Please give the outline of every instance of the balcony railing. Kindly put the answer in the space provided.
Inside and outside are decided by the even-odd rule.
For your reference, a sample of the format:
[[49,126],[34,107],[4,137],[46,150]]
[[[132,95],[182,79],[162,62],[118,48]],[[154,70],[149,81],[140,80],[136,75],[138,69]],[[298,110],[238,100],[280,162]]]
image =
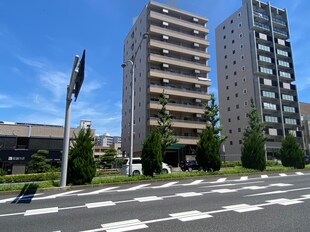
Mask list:
[[269,20],[269,16],[266,15],[262,13],[255,11],[253,11],[253,14],[256,16],[266,20]]

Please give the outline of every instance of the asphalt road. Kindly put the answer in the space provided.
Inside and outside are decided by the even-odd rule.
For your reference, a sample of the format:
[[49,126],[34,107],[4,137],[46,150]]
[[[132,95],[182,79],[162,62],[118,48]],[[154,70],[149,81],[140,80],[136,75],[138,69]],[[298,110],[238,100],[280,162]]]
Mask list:
[[303,231],[308,232],[310,227],[310,173],[302,172],[264,175],[244,176],[210,177],[172,181],[103,186],[92,188],[47,191],[43,192],[6,195],[0,195],[0,231],[10,232],[59,231],[107,231],[111,232],[134,231],[193,231],[197,232],[214,231],[236,231],[240,232],[259,231]]

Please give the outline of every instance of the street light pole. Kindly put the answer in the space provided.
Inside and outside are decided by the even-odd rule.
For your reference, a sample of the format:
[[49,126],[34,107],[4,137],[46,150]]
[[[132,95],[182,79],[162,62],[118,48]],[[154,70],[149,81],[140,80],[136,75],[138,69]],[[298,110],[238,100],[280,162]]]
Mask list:
[[135,83],[135,78],[134,74],[135,70],[135,59],[138,51],[140,47],[143,40],[149,37],[149,35],[148,33],[144,33],[142,38],[137,49],[134,54],[133,58],[126,61],[120,66],[123,68],[125,68],[129,62],[132,67],[131,70],[132,79],[131,77],[131,111],[130,130],[130,145],[129,164],[129,176],[133,175],[132,174],[132,161],[134,149],[133,141],[134,129],[134,100],[135,86],[134,81]]

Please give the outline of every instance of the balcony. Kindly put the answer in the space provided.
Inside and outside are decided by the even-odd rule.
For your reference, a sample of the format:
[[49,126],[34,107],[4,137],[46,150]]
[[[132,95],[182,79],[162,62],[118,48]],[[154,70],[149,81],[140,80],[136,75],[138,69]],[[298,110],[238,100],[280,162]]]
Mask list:
[[199,64],[194,62],[192,62],[185,60],[175,58],[159,55],[154,54],[150,54],[149,58],[149,62],[165,63],[166,64],[178,66],[184,68],[195,69],[207,72],[210,72],[211,70],[212,69],[208,66],[203,64]]
[[[173,119],[172,122],[172,128],[179,128],[196,129],[201,129],[199,130],[205,129],[206,125],[206,123],[205,122],[189,121],[183,120],[179,120]],[[158,125],[157,118],[155,118],[151,117],[148,122],[148,125],[151,126],[156,126]]]
[[197,145],[198,141],[199,141],[199,137],[182,136],[177,136],[178,141],[177,143],[181,144],[196,145]]
[[206,80],[203,81],[198,79],[199,78],[191,75],[185,75],[181,73],[173,72],[169,70],[161,71],[163,70],[154,69],[150,69],[149,73],[149,77],[154,77],[158,78],[163,79],[163,78],[175,81],[189,83],[202,85],[200,86],[207,86],[207,87],[211,86],[211,80],[206,79]]
[[181,40],[190,41],[188,42],[198,43],[207,47],[211,44],[210,43],[207,39],[201,38],[175,31],[160,27],[152,25],[150,27],[150,33],[155,33],[163,35],[168,35],[166,36],[177,38]]
[[209,29],[201,25],[193,23],[187,22],[189,21],[184,21],[180,19],[177,19],[173,17],[152,11],[151,10],[149,16],[151,19],[155,19],[177,25],[181,27],[185,27],[190,29],[197,30],[204,33],[208,34],[209,33]]
[[196,56],[207,59],[210,59],[210,54],[206,52],[193,49],[190,49],[185,47],[172,44],[173,43],[159,41],[157,40],[150,40],[150,47],[153,47],[161,49],[167,49],[167,50],[185,54],[192,56]]
[[[166,106],[166,109],[169,111],[183,112],[188,113],[199,114],[203,115],[204,114],[204,110],[203,107],[188,105],[172,103],[168,103]],[[148,105],[149,110],[150,109],[153,109],[160,110],[162,107],[159,102],[154,102],[151,101]]]
[[151,93],[154,93],[161,94],[164,90],[165,94],[170,95],[182,97],[192,98],[193,99],[210,100],[211,97],[210,96],[208,93],[204,92],[193,91],[184,89],[176,88],[169,86],[163,86],[155,85],[151,85],[148,90],[150,94]]

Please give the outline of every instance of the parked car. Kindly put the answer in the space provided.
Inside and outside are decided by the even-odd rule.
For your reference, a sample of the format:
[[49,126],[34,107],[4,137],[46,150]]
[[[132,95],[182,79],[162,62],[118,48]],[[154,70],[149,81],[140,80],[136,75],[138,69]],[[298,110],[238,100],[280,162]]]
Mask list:
[[305,164],[309,164],[310,162],[310,155],[306,155],[305,158]]
[[190,172],[194,170],[198,170],[200,169],[198,164],[196,160],[191,160],[187,161],[183,161],[185,162],[181,163],[181,167],[180,165],[182,171],[188,171]]
[[[131,175],[135,176],[140,175],[143,173],[142,168],[142,163],[141,158],[133,158],[132,161],[132,171]],[[124,161],[122,165],[121,170],[120,170],[122,175],[129,175],[129,158],[124,158]],[[162,163],[162,174],[171,173],[171,170],[167,163]]]

